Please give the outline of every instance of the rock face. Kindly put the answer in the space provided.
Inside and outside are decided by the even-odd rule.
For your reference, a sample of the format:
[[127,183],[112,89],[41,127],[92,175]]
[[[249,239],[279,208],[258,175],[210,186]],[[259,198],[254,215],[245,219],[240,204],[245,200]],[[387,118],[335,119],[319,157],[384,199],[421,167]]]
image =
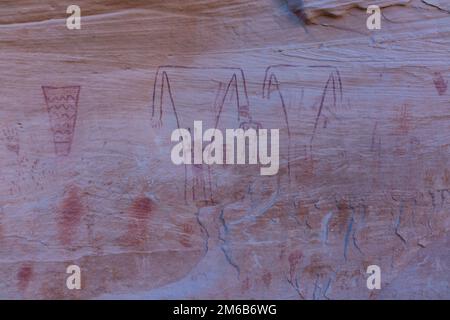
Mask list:
[[[70,2],[2,1],[0,5],[0,134],[0,297],[10,299],[153,298],[358,299],[450,299],[450,266],[450,102],[449,79],[450,15],[447,1],[317,1],[232,0],[188,1],[78,1],[82,14],[82,30],[66,29],[66,9]],[[255,165],[173,165],[171,134],[175,128],[191,128],[197,119],[207,128],[280,129],[280,170],[276,176],[262,176]],[[370,31],[366,28],[367,5],[381,5],[382,30]],[[78,265],[81,271],[82,290],[66,288],[67,266]],[[378,265],[381,270],[381,290],[369,290],[366,285],[368,265]]]

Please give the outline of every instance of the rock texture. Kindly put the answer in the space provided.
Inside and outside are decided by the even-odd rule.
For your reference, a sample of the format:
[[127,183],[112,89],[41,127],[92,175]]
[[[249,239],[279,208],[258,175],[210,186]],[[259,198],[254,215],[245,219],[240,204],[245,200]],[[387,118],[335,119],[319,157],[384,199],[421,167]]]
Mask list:
[[[5,1],[0,3],[0,170],[0,297],[9,299],[154,298],[358,299],[450,299],[450,158],[450,99],[449,82],[450,10],[447,0],[349,1],[320,0],[288,1],[263,0],[77,1],[82,10],[82,30],[66,29],[66,1]],[[170,157],[170,134],[176,127],[190,128],[195,120],[202,120],[206,128],[280,128],[281,167],[278,176],[261,176],[256,166],[173,166]],[[383,14],[381,31],[366,30],[366,6],[379,3]],[[82,268],[82,290],[66,289],[66,268],[73,263]],[[375,264],[382,269],[382,289],[371,291],[366,288],[366,267]]]

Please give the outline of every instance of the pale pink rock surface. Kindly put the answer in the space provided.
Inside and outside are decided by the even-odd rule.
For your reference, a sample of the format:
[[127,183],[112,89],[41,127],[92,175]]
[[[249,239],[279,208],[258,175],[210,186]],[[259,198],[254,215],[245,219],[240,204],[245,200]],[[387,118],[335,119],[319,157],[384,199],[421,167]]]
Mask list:
[[[379,1],[383,14],[381,31],[367,31],[365,7],[377,1],[303,1],[304,16],[291,11],[296,1],[249,0],[205,1],[78,1],[83,13],[81,30],[68,30],[65,25],[66,5],[59,1],[3,1],[0,5],[0,117],[0,297],[9,299],[152,298],[391,299],[450,298],[448,232],[450,228],[449,107],[449,76],[450,18],[446,1]],[[236,128],[243,126],[280,129],[281,167],[278,176],[262,177],[258,166],[173,166],[170,157],[170,134],[175,128],[192,126],[194,120],[202,120],[205,127]],[[52,107],[42,87],[63,91],[65,116],[47,113]],[[382,290],[371,291],[366,288],[366,268],[374,263],[382,269]],[[78,264],[82,271],[82,290],[66,289],[66,266]],[[55,123],[69,128],[66,137],[55,136]],[[68,99],[75,87],[78,99]],[[65,142],[62,149],[53,142]]]

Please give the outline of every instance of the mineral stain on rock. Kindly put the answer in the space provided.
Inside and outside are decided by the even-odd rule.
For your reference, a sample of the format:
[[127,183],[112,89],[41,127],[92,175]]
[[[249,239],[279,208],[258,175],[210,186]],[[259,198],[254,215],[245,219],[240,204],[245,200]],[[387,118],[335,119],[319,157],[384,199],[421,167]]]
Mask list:
[[287,3],[289,10],[297,16],[301,23],[303,25],[307,24],[308,20],[308,18],[304,10],[304,5],[303,0],[285,0]]

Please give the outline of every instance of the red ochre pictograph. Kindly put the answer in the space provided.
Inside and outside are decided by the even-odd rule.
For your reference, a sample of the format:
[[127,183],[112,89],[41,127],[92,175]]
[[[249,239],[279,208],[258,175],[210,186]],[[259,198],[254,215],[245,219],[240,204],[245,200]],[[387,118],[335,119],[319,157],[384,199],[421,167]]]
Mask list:
[[81,87],[79,86],[51,87],[47,86],[42,86],[42,88],[44,95],[50,120],[51,128],[53,135],[56,156],[66,156],[70,153],[76,122],[78,106],[79,95]]

